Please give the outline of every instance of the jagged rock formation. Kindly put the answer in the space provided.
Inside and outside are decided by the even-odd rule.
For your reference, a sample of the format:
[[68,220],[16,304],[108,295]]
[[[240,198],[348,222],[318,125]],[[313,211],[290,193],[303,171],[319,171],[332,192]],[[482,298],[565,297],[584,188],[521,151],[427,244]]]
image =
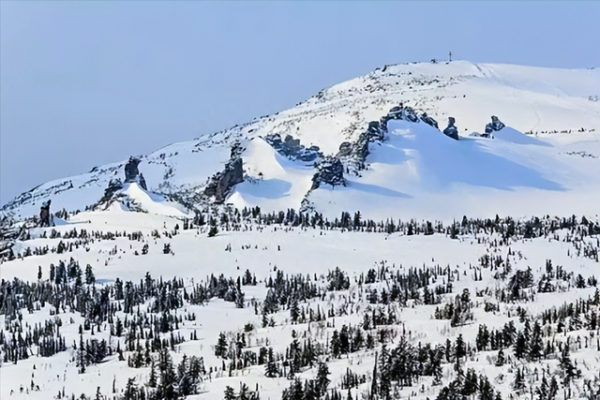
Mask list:
[[501,122],[497,116],[491,116],[492,122],[487,124],[485,128],[485,136],[489,137],[490,136],[495,132],[499,131],[505,127],[505,125]]
[[[147,191],[148,187],[146,185],[146,181],[137,166],[143,161],[138,158],[131,156],[125,165],[125,183],[136,182],[143,189]],[[109,186],[110,188],[110,181]]]
[[138,165],[140,164],[141,160],[138,158],[131,156],[124,169],[125,175],[125,183],[134,182],[136,182],[139,174]]
[[381,118],[380,124],[384,131],[387,132],[387,122],[390,120],[404,120],[409,121],[414,123],[419,122],[419,118],[417,114],[413,108],[407,106],[405,107],[402,103],[398,106],[394,107],[389,111],[387,115]]
[[453,117],[449,117],[448,122],[448,126],[443,132],[445,135],[453,139],[458,140],[459,140],[457,127],[455,125],[455,118]]
[[[438,121],[440,130],[444,130],[448,116],[460,114],[461,124],[459,136],[474,130],[484,134],[483,128],[492,120],[481,122],[481,113],[477,111],[492,106],[483,116],[501,115],[515,126],[528,130],[534,128],[538,133],[596,129],[597,114],[593,107],[579,107],[582,96],[587,97],[577,85],[568,89],[558,105],[551,83],[555,79],[561,85],[588,79],[592,88],[599,84],[600,76],[586,71],[561,71],[498,65],[477,65],[466,62],[453,62],[451,66],[426,64],[389,65],[353,80],[332,86],[286,110],[267,116],[260,116],[246,123],[201,136],[182,143],[175,143],[143,156],[136,153],[129,154],[141,159],[137,170],[152,180],[146,181],[148,190],[183,204],[188,208],[205,206],[204,190],[208,178],[218,171],[222,171],[234,141],[262,141],[270,134],[279,133],[282,152],[293,155],[298,140],[307,147],[317,144],[324,155],[338,155],[345,168],[344,174],[366,175],[358,167],[368,167],[378,142],[384,135],[365,131],[375,129],[385,134],[390,118],[404,118],[415,121],[415,113],[405,106],[411,106],[419,119],[415,126],[428,128],[436,123],[422,115],[423,110],[436,119],[444,114],[444,121]],[[98,166],[83,174],[50,181],[19,195],[0,208],[14,212],[19,220],[39,215],[41,203],[51,198],[54,205],[66,206],[70,212],[91,206],[101,198],[111,179],[118,177],[125,182],[124,168],[128,158]],[[531,99],[517,96],[507,101],[501,97],[515,90],[530,90],[535,99],[536,113],[530,112]],[[266,198],[245,193],[239,197],[239,203],[275,203]],[[284,183],[273,181],[251,189],[255,191],[269,190]],[[252,157],[262,157],[259,150],[243,156],[248,165],[257,166]],[[486,91],[486,98],[502,100],[480,106],[482,91]],[[298,206],[297,196],[287,196],[286,207]],[[494,132],[496,137],[506,134],[508,126],[498,133]],[[316,171],[305,170],[310,180]],[[299,159],[293,164],[313,164]],[[379,125],[369,125],[369,121],[378,121]],[[286,133],[293,137],[286,141]],[[273,147],[268,147],[269,152],[274,153]],[[132,175],[136,174],[135,168],[131,168]]]
[[358,170],[364,169],[364,162],[369,153],[369,143],[380,141],[381,142],[384,138],[384,132],[380,123],[376,121],[373,121],[369,123],[367,130],[360,135],[357,141],[353,143],[349,142],[343,142],[340,146],[337,158],[342,158],[344,159],[353,158],[357,161],[356,166]]
[[110,205],[118,192],[124,188],[123,182],[119,178],[115,178],[110,180],[108,185],[104,192],[102,197],[96,204],[92,206],[92,209],[98,209],[102,205],[104,205],[104,209]]
[[210,178],[203,192],[204,196],[211,198],[214,197],[214,202],[217,204],[223,204],[232,187],[244,181],[243,170],[243,161],[240,155],[242,150],[238,142],[231,148],[231,158],[225,165],[225,170],[218,172]]
[[138,158],[131,156],[129,160],[125,166],[125,183],[129,183],[134,182],[138,183],[140,187],[147,191],[147,187],[146,182],[143,176],[139,171],[138,166],[142,161]]
[[276,133],[265,136],[265,140],[279,153],[293,160],[300,160],[306,162],[312,162],[323,156],[318,146],[312,146],[308,148],[300,144],[300,139],[295,139],[290,135],[286,135],[282,142],[281,135]]
[[46,200],[48,201],[44,202],[40,208],[40,212],[39,219],[40,217],[39,226],[41,227],[47,226],[46,227],[53,225],[51,221],[52,217],[51,219],[50,208],[51,200]]
[[431,117],[424,113],[419,117],[413,108],[401,104],[394,107],[384,116],[378,121],[369,122],[367,130],[361,134],[356,142],[343,142],[340,146],[337,156],[347,164],[352,165],[353,169],[359,171],[364,169],[366,158],[369,154],[369,144],[383,141],[387,132],[387,123],[391,120],[404,120],[416,123],[422,121],[438,129],[438,123]]
[[318,188],[323,183],[333,186],[346,186],[346,182],[344,178],[344,166],[338,157],[327,157],[317,165],[318,171],[313,177],[312,180],[313,184],[311,190]]
[[423,113],[420,118],[421,120],[422,121],[431,126],[437,128],[435,129],[439,129],[437,121],[433,118],[427,115],[427,113]]

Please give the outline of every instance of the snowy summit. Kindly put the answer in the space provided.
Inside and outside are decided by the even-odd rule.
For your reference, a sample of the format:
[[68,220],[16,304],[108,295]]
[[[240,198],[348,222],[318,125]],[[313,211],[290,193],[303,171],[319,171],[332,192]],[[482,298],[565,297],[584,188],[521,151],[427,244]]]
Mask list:
[[[523,216],[532,212],[557,213],[564,202],[572,202],[573,212],[593,212],[594,203],[588,200],[600,194],[594,177],[599,171],[597,132],[600,127],[600,69],[566,70],[456,61],[451,63],[422,63],[386,66],[361,77],[327,88],[291,109],[191,141],[172,144],[140,158],[139,167],[150,192],[185,206],[204,204],[208,202],[229,203],[238,208],[259,206],[264,210],[275,211],[306,206],[330,216],[356,209],[373,218],[429,216],[443,218],[513,212]],[[21,219],[36,214],[42,201],[51,199],[55,208],[71,211],[95,208],[113,179],[123,179],[124,161],[97,167],[85,174],[57,180],[35,187],[2,207]],[[328,156],[341,160],[344,185],[315,185],[313,179]],[[242,159],[237,171],[231,164],[218,194],[213,190],[202,197],[213,175],[225,172],[232,158]],[[494,140],[484,137],[493,115],[507,127],[493,134]],[[450,117],[454,118],[458,143],[444,135]],[[544,204],[532,204],[531,197],[544,197]],[[409,119],[400,108],[410,109]]]

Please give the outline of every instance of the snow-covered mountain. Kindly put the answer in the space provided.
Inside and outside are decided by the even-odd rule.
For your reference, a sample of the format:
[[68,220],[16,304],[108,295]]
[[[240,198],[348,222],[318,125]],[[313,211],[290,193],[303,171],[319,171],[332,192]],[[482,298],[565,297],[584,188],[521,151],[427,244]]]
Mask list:
[[[401,400],[600,399],[600,200],[600,70],[564,70],[455,62],[446,64],[391,65],[325,90],[289,110],[201,138],[167,146],[151,154],[93,168],[91,172],[42,184],[5,205],[0,213],[0,399],[194,400]],[[455,128],[446,128],[450,116],[456,120]]]
[[[255,119],[249,123],[189,141],[172,144],[140,158],[139,169],[146,181],[149,199],[161,199],[158,207],[148,206],[147,211],[179,215],[209,202],[227,202],[238,208],[260,206],[262,210],[309,209],[331,216],[358,210],[372,218],[429,216],[433,218],[452,219],[465,214],[487,216],[491,213],[509,213],[522,216],[537,213],[561,214],[563,204],[571,204],[570,212],[597,213],[594,198],[600,197],[600,103],[600,69],[568,70],[454,61],[450,63],[420,63],[388,66],[323,90],[289,110]],[[42,184],[3,206],[3,210],[20,219],[36,215],[43,201],[52,200],[52,209],[72,211],[98,207],[111,181],[123,180],[126,161],[95,167],[87,173]],[[356,151],[345,154],[341,148],[356,148],[365,137],[370,122],[378,122],[400,103],[435,119],[443,131],[450,116],[455,118],[461,140],[455,142],[425,122],[393,119],[382,125],[382,140],[368,140],[366,157],[360,161]],[[336,156],[342,161],[345,186],[314,185],[313,178],[330,156]],[[493,139],[471,136],[473,132],[483,133],[493,114],[508,126]],[[233,157],[241,158],[243,172],[230,166]],[[223,178],[228,162],[236,179]],[[213,188],[206,191],[214,174],[222,181],[213,180]]]

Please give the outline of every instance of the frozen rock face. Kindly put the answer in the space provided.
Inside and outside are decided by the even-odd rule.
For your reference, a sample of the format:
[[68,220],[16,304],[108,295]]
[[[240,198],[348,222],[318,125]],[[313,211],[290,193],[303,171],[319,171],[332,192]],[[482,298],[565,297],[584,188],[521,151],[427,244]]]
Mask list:
[[147,187],[146,182],[143,176],[139,171],[138,166],[140,164],[141,160],[138,158],[131,156],[129,160],[125,166],[125,183],[129,183],[134,182],[138,183],[140,187],[147,191]]
[[490,136],[495,132],[499,131],[505,127],[505,125],[501,122],[497,116],[491,116],[492,122],[487,124],[485,128],[485,135]]
[[451,117],[449,117],[448,122],[448,126],[443,132],[445,135],[454,139],[457,140],[459,139],[458,134],[458,130],[456,126],[455,125],[455,118]]
[[238,143],[232,147],[230,160],[225,165],[225,169],[217,173],[211,177],[203,192],[206,197],[214,197],[214,202],[217,204],[223,204],[225,201],[232,187],[244,181],[243,172],[243,161],[240,156],[241,150]]
[[366,131],[363,131],[355,143],[347,142],[343,142],[339,148],[338,157],[346,158],[349,157],[354,157],[358,159],[359,163],[358,169],[364,169],[364,162],[369,153],[369,143],[379,141],[383,141],[384,137],[384,132],[382,131],[380,123],[376,121],[370,122]]
[[438,128],[437,121],[430,117],[425,113],[419,117],[413,108],[401,104],[394,107],[384,116],[378,121],[373,121],[369,123],[367,130],[360,135],[356,142],[344,142],[340,145],[337,157],[344,160],[344,162],[351,165],[353,169],[359,171],[365,168],[366,157],[370,154],[369,147],[370,143],[381,142],[385,139],[385,135],[387,132],[387,123],[391,120],[404,120],[416,123],[422,121],[434,127]]
[[135,157],[131,156],[129,160],[125,166],[125,182],[127,183],[132,182],[136,182],[139,174],[138,165],[140,164],[141,160]]
[[312,180],[313,182],[312,189],[319,188],[322,183],[333,186],[346,186],[346,182],[343,175],[344,171],[343,163],[336,157],[327,157],[317,166],[318,172],[313,176]]
[[300,139],[295,139],[290,135],[286,135],[284,140],[282,141],[280,134],[272,134],[266,136],[265,139],[271,146],[281,154],[293,160],[298,160],[306,162],[312,162],[323,155],[321,154],[319,146],[312,146],[307,148],[300,144]]
[[51,200],[49,200],[45,202],[41,205],[40,212],[39,218],[40,218],[39,226],[43,227],[45,226],[47,227],[52,225],[51,223],[51,219],[50,208]]
[[243,162],[241,158],[236,158],[229,161],[225,166],[224,171],[219,172],[214,175],[211,178],[204,191],[204,195],[208,197],[214,197],[215,204],[223,204],[231,188],[237,184],[243,182],[243,167],[242,169]]
[[402,103],[398,106],[394,107],[390,110],[386,116],[382,117],[380,121],[380,125],[383,131],[387,133],[387,122],[390,120],[404,120],[412,122],[419,122],[419,118],[417,114],[413,108],[406,106],[405,107]]
[[437,128],[435,129],[439,129],[437,121],[433,118],[427,115],[427,113],[423,113],[420,118],[421,120],[422,121],[431,126]]

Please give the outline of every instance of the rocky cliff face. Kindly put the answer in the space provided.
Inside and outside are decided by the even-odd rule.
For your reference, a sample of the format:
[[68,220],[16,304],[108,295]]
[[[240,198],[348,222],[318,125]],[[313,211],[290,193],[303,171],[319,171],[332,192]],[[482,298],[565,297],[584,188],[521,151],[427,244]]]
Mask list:
[[242,150],[237,142],[232,148],[230,160],[226,163],[223,171],[218,172],[210,178],[208,183],[205,188],[203,193],[205,197],[214,198],[214,202],[217,204],[223,204],[225,201],[232,187],[244,181],[243,170],[243,161],[240,155]]
[[366,159],[370,152],[369,147],[371,143],[375,143],[383,141],[387,132],[387,123],[391,120],[406,120],[415,123],[422,121],[437,128],[438,126],[437,121],[425,113],[419,117],[413,108],[401,105],[394,107],[378,121],[369,122],[367,130],[360,135],[356,142],[344,142],[340,145],[337,157],[356,172],[362,170],[366,167],[365,163]]
[[126,183],[130,182],[134,182],[136,181],[139,174],[138,164],[142,161],[138,158],[131,156],[128,161],[124,168],[125,176],[125,181]]
[[323,156],[318,146],[312,146],[307,148],[301,144],[299,139],[295,139],[290,135],[285,136],[284,140],[281,139],[281,135],[277,133],[265,136],[265,140],[279,153],[293,160],[298,160],[306,162],[313,162]]
[[369,144],[371,143],[384,141],[384,131],[379,121],[373,121],[369,123],[367,130],[362,133],[356,142],[343,142],[340,146],[337,158],[344,160],[348,164],[353,167],[353,170],[359,171],[365,168],[365,160],[369,153]]
[[145,190],[147,190],[146,182],[143,176],[139,171],[138,166],[140,164],[141,160],[138,158],[131,156],[124,169],[125,171],[125,183],[136,182]]
[[346,182],[344,178],[344,167],[340,160],[336,157],[327,157],[317,165],[318,171],[312,178],[313,184],[311,189],[315,189],[319,188],[321,184],[331,185],[332,187],[337,186],[346,186]]

